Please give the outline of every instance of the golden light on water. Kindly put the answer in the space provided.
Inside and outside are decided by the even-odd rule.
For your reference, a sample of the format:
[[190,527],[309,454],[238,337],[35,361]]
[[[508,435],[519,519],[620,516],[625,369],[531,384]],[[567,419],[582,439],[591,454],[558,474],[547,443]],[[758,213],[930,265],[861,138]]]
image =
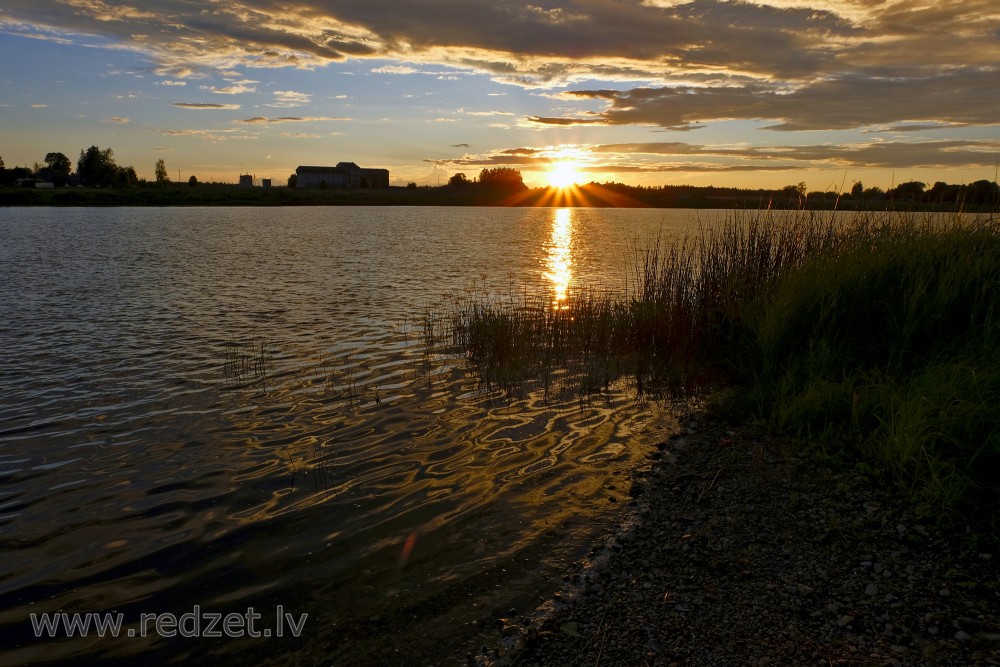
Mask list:
[[563,307],[567,298],[569,286],[572,279],[572,236],[573,228],[572,223],[573,209],[567,208],[561,208],[554,211],[554,215],[550,242],[547,251],[547,270],[544,276],[551,283],[553,290],[553,305],[558,308]]

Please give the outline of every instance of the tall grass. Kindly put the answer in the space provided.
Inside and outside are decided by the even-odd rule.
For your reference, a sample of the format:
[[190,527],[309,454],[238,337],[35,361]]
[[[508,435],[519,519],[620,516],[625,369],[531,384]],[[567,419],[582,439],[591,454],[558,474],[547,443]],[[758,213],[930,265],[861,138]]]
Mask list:
[[943,219],[903,213],[860,212],[850,221],[811,212],[778,213],[737,211],[724,226],[703,231],[676,246],[656,242],[634,266],[631,288],[623,295],[589,293],[572,298],[559,309],[542,299],[475,300],[460,307],[453,316],[453,341],[463,348],[485,381],[509,389],[540,381],[547,389],[553,377],[571,377],[583,391],[598,391],[624,380],[640,393],[682,395],[728,386],[736,388],[734,404],[807,444],[819,444],[886,471],[911,488],[916,505],[929,515],[981,509],[993,514],[1000,470],[1000,354],[1000,220],[995,216]]

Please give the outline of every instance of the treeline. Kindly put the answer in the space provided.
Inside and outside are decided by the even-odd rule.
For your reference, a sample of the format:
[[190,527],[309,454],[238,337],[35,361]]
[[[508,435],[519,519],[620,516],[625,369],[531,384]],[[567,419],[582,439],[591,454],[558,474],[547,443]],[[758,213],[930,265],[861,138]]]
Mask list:
[[478,178],[470,179],[463,173],[457,173],[439,190],[446,189],[454,194],[463,193],[484,202],[502,195],[504,203],[520,205],[544,205],[552,201],[570,205],[637,207],[744,208],[765,209],[841,208],[855,210],[879,208],[970,209],[1000,209],[1000,187],[995,181],[981,180],[969,184],[955,185],[939,181],[930,187],[919,181],[909,181],[886,190],[876,187],[866,187],[857,180],[848,191],[808,191],[804,181],[775,189],[754,189],[727,187],[683,185],[637,186],[614,182],[608,183],[593,182],[569,189],[537,188],[530,190],[524,185],[520,172],[511,168],[501,167],[482,170]]
[[860,210],[878,208],[903,208],[952,209],[956,208],[993,209],[1000,207],[1000,186],[994,181],[980,180],[966,185],[954,185],[939,181],[929,188],[922,182],[910,181],[885,191],[877,187],[866,188],[858,181],[848,192],[826,191],[807,191],[804,183],[789,185],[779,189],[754,189],[683,185],[635,186],[620,183],[588,184],[579,187],[584,196],[589,192],[611,192],[639,206],[662,207],[724,208],[791,209],[811,208]]
[[[8,169],[0,156],[0,186],[14,186],[35,187],[40,183],[56,187],[78,186],[106,188],[110,187],[119,188],[149,184],[145,179],[140,179],[132,166],[117,165],[112,148],[99,149],[95,144],[86,149],[81,149],[74,173],[71,159],[61,152],[50,152],[46,154],[42,164],[36,163],[31,167],[16,166]],[[154,169],[156,183],[162,185],[170,184],[164,160],[158,159]],[[199,181],[192,175],[186,183],[195,186]]]
[[[919,181],[908,181],[885,190],[855,182],[849,191],[808,191],[805,183],[792,184],[776,189],[759,189],[682,185],[645,186],[593,182],[573,188],[527,188],[518,169],[507,167],[484,168],[474,179],[458,172],[443,186],[417,188],[416,184],[363,194],[337,191],[288,193],[279,198],[252,192],[239,196],[250,206],[259,198],[262,205],[330,205],[363,202],[374,205],[431,205],[647,207],[672,208],[825,209],[868,210],[872,209],[975,210],[1000,210],[1000,188],[995,181],[980,180],[969,184],[956,185],[938,181],[931,186]],[[156,162],[153,183],[137,177],[134,167],[117,165],[112,148],[91,147],[81,151],[74,173],[71,159],[59,152],[46,153],[44,164],[6,169],[0,156],[0,186],[57,187],[69,186],[125,189],[136,186],[173,186],[162,158]],[[171,197],[189,205],[225,204],[232,196],[224,191],[237,186],[216,183],[213,192],[196,195],[169,187],[169,195],[114,195],[114,201],[132,199],[135,205],[168,205]],[[58,205],[82,198],[0,195],[0,205]],[[202,184],[192,174],[185,184],[191,186]],[[289,178],[289,190],[295,190],[295,174]],[[85,196],[81,201],[100,205],[99,201]]]
[[7,186],[14,185],[34,186],[38,183],[47,183],[55,187],[62,187],[72,185],[81,185],[89,187],[126,187],[138,184],[139,180],[133,167],[117,165],[112,148],[101,149],[93,145],[86,149],[81,150],[74,174],[71,160],[62,152],[50,152],[46,154],[43,166],[37,163],[32,167],[14,167],[7,170],[0,156],[0,184]]

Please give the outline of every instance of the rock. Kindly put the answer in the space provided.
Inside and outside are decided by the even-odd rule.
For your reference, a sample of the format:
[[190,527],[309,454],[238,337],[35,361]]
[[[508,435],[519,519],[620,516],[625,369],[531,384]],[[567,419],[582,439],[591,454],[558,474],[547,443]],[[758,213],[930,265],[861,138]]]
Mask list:
[[849,615],[842,615],[836,622],[837,627],[844,627],[850,624],[854,621],[854,617]]
[[865,593],[866,596],[873,596],[877,595],[879,590],[877,585],[874,583],[870,583],[866,586]]
[[972,638],[967,632],[961,631],[957,631],[954,636],[955,639],[961,641],[966,641]]
[[951,594],[950,590],[946,588],[942,588],[941,590],[940,588],[939,595],[942,597],[949,597]]

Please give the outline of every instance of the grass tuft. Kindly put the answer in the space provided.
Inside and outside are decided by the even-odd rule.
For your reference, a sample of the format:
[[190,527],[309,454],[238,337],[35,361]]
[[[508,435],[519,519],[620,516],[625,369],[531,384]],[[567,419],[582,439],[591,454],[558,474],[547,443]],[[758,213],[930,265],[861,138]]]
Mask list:
[[1000,222],[996,215],[933,217],[896,212],[861,212],[850,221],[816,212],[735,211],[726,225],[699,233],[677,245],[656,242],[634,266],[631,288],[624,295],[588,293],[571,297],[558,308],[543,298],[479,299],[458,306],[452,319],[452,341],[464,349],[485,383],[520,392],[538,381],[548,390],[554,378],[572,379],[577,391],[601,392],[618,382],[629,382],[639,394],[682,396],[733,386],[731,402],[781,431],[799,436],[804,444],[833,448],[848,459],[873,464],[910,489],[916,508],[927,515],[956,518],[972,513],[989,521],[995,516],[1000,464],[1000,360]]

